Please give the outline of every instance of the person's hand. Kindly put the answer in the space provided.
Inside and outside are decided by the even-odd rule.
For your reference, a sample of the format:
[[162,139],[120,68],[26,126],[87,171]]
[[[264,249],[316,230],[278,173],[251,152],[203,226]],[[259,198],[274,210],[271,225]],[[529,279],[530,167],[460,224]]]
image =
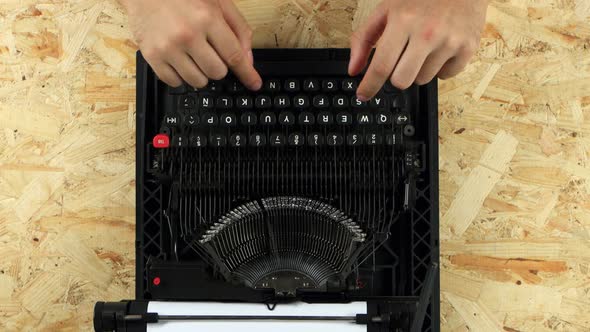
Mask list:
[[246,87],[252,90],[258,90],[262,84],[262,79],[253,67],[251,45],[252,31],[244,18],[231,0],[120,0],[128,12],[131,26],[135,38],[144,57],[161,80],[174,87],[181,85],[183,80],[194,87],[201,88],[207,85],[209,79],[218,80],[226,76],[229,68]]
[[371,99],[389,78],[394,87],[402,89],[408,88],[412,83],[426,84],[436,76],[442,79],[449,78],[457,74],[464,68],[479,46],[479,41],[485,22],[487,0],[384,0],[362,26],[351,37],[351,58],[349,66],[349,75],[356,76],[366,67],[372,46],[376,45],[376,50],[364,77],[357,90],[357,97],[362,100]]

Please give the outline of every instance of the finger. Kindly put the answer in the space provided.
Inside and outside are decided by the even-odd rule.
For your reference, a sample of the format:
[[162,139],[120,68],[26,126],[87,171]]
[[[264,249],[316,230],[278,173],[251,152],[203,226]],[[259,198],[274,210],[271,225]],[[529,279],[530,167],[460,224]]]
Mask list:
[[184,83],[182,79],[171,65],[164,62],[156,61],[148,61],[148,62],[158,78],[167,84],[172,87],[178,87]]
[[391,77],[391,83],[396,87],[403,90],[409,87],[415,80],[428,55],[431,51],[432,47],[427,44],[419,38],[411,37],[406,48],[401,56],[399,61],[395,68]]
[[242,47],[246,52],[249,57],[251,56],[252,40],[252,31],[246,20],[232,0],[221,0],[220,5],[225,19],[228,24],[238,38]]
[[170,63],[181,77],[186,82],[192,86],[197,88],[201,88],[207,85],[208,81],[207,77],[205,76],[197,65],[189,55],[180,51],[179,53],[171,57]]
[[210,42],[214,48],[226,64],[234,73],[237,77],[245,86],[251,90],[259,90],[262,84],[262,79],[248,59],[247,54],[243,51],[237,38],[228,25],[224,22],[220,22],[213,25],[210,32]]
[[348,71],[351,76],[358,75],[366,66],[372,49],[379,39],[379,37],[383,34],[387,21],[386,11],[378,7],[370,16],[362,26],[351,35],[351,53]]
[[432,80],[437,74],[441,69],[446,62],[452,57],[454,53],[452,49],[446,48],[439,48],[430,54],[426,59],[421,69],[416,78],[416,83],[421,85],[426,84]]
[[383,85],[390,77],[408,40],[408,35],[405,31],[394,30],[398,27],[394,27],[393,24],[389,24],[381,37],[374,55],[367,71],[357,90],[357,97],[361,100],[367,100],[373,98]]
[[465,68],[469,61],[472,55],[472,52],[468,50],[461,50],[458,54],[451,58],[446,62],[438,73],[438,77],[442,79],[447,79],[457,75],[459,73]]
[[192,43],[187,51],[206,77],[216,80],[219,80],[223,78],[227,75],[228,68],[223,61],[211,46],[209,43]]

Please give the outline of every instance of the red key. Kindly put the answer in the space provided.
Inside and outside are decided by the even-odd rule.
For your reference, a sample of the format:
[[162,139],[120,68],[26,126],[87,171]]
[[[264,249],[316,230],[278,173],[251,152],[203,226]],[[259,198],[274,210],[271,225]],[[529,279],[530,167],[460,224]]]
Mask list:
[[153,144],[154,148],[168,148],[170,144],[170,140],[168,136],[164,134],[157,134],[153,139]]

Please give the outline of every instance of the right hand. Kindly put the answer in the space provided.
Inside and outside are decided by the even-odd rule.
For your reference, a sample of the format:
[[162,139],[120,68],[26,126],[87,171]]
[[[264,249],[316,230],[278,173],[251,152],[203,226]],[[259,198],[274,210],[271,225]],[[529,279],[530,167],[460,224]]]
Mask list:
[[263,80],[254,68],[251,46],[252,31],[244,18],[231,0],[121,0],[129,15],[130,23],[135,38],[144,57],[161,80],[174,87],[180,86],[184,81],[196,88],[201,88],[207,85],[209,79],[218,80],[224,78],[229,68],[249,90],[259,90]]

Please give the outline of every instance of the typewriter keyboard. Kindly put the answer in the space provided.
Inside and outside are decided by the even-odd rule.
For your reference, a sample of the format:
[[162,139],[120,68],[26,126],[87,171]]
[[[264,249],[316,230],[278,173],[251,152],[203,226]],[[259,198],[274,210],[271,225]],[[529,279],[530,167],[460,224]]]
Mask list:
[[265,81],[261,90],[256,92],[248,91],[237,81],[231,78],[220,81],[212,81],[205,89],[194,89],[187,86],[168,88],[167,109],[161,120],[159,133],[153,137],[153,148],[181,147],[206,148],[223,148],[300,147],[330,147],[347,146],[354,147],[388,145],[393,146],[400,135],[413,136],[414,128],[412,121],[410,98],[388,83],[381,90],[376,97],[367,102],[360,101],[354,96],[360,79],[347,77],[318,77],[314,78],[270,78]]

